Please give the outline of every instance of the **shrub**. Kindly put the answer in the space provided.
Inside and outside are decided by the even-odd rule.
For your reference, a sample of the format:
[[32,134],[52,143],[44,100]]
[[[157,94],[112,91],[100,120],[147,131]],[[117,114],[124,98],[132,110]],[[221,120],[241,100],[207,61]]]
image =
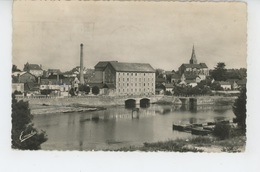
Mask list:
[[85,92],[87,95],[90,91],[90,87],[86,85],[80,85],[79,87],[79,91]]
[[13,94],[16,95],[22,95],[22,92],[20,91],[15,90]]
[[171,95],[173,94],[169,91],[165,91],[165,95]]
[[233,111],[236,117],[236,118],[233,119],[234,122],[238,124],[238,125],[242,130],[246,131],[246,100],[247,102],[246,88],[244,88],[246,87],[242,88],[240,94],[236,100],[233,106]]
[[49,89],[45,89],[40,91],[42,95],[48,95],[53,91]]
[[221,122],[217,123],[213,131],[213,135],[223,140],[229,138],[231,133],[231,127],[228,123],[224,123]]
[[92,93],[95,95],[99,94],[100,90],[99,87],[95,86],[92,88]]
[[12,132],[11,130],[12,136],[12,148],[26,150],[35,150],[40,149],[40,145],[44,142],[47,141],[47,137],[44,131],[39,131],[35,128],[34,127],[32,122],[33,116],[32,116],[30,111],[28,102],[20,101],[18,102],[15,98],[14,93],[12,96]]

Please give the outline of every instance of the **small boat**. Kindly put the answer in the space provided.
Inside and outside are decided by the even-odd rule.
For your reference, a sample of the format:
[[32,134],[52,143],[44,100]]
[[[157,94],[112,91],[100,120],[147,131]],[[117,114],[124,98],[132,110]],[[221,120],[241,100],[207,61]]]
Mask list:
[[204,125],[199,123],[195,123],[191,125],[194,127],[202,127]]
[[207,122],[208,127],[210,125],[216,125],[216,122]]
[[191,131],[191,133],[195,135],[199,135],[203,136],[207,135],[211,133],[211,131],[203,129],[204,128],[192,128]]
[[207,125],[209,126],[204,126],[203,129],[206,130],[213,131],[215,127],[215,125]]
[[173,124],[173,130],[182,131],[190,131],[191,129],[191,125],[187,125],[177,124]]

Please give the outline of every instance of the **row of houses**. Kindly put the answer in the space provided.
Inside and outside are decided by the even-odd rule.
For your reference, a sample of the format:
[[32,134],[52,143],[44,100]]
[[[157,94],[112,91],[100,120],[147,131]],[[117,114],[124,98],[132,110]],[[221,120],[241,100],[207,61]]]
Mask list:
[[[155,71],[150,64],[146,63],[126,63],[115,61],[100,61],[95,66],[95,70],[91,74],[87,81],[86,79],[84,83],[91,88],[97,86],[100,90],[100,94],[111,95],[155,95]],[[44,90],[52,90],[61,94],[64,93],[68,93],[73,86],[73,81],[76,76],[65,76],[58,70],[49,69],[47,72],[48,74],[44,76],[44,72],[35,72],[37,68],[37,70],[41,69],[39,65],[32,64],[26,64],[26,71],[19,72],[15,72],[11,75],[13,80],[12,85],[13,92],[17,91],[24,93],[24,92],[29,93],[40,94]],[[34,68],[31,71],[31,65]]]

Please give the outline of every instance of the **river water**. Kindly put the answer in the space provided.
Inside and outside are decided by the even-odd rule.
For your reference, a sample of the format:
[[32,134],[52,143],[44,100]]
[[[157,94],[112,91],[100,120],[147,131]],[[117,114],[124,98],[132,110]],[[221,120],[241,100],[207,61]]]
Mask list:
[[138,113],[122,106],[110,107],[107,110],[77,113],[60,113],[35,115],[34,119],[34,123],[37,128],[45,130],[48,136],[48,141],[42,144],[42,150],[102,150],[106,149],[111,150],[127,146],[134,145],[138,146],[143,144],[145,142],[150,142],[165,141],[171,139],[186,138],[193,137],[190,133],[180,132],[172,130],[172,123],[178,123],[185,124],[211,122],[222,120],[231,120],[234,116],[231,106],[198,106],[195,110],[189,111],[188,107],[184,107],[169,105],[161,105],[153,104],[146,108],[140,108]]

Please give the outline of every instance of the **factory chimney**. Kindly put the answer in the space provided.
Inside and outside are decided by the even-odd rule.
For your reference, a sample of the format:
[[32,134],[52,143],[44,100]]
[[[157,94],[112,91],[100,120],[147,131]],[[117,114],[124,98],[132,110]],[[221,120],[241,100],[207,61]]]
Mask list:
[[83,44],[80,44],[80,84],[84,84],[84,80],[83,69]]

